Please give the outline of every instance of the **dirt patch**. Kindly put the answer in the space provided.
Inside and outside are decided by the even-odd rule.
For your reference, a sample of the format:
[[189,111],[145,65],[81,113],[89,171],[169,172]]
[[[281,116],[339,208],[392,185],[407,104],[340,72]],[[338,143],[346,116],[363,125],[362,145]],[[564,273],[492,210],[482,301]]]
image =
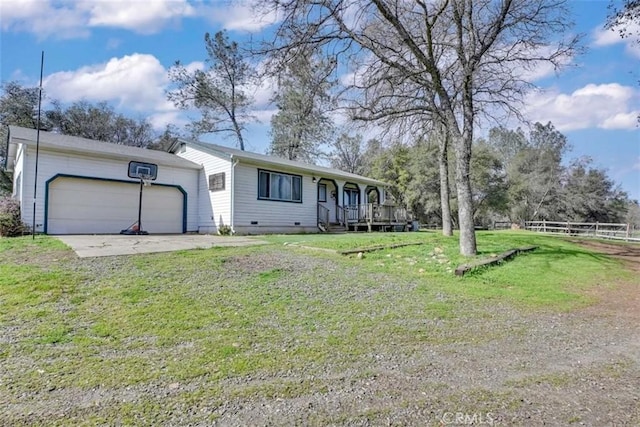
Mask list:
[[[640,279],[636,276],[628,281],[604,285],[590,290],[589,295],[594,297],[600,302],[588,308],[593,314],[601,314],[614,316],[619,318],[636,320],[640,319]],[[590,240],[570,240],[574,243],[593,251],[610,256],[621,261],[625,267],[634,272],[640,273],[640,244],[613,243]]]
[[569,240],[572,242],[596,252],[609,255],[612,257],[623,261],[626,267],[636,272],[640,272],[640,244],[622,243],[613,243],[591,240],[582,240]]

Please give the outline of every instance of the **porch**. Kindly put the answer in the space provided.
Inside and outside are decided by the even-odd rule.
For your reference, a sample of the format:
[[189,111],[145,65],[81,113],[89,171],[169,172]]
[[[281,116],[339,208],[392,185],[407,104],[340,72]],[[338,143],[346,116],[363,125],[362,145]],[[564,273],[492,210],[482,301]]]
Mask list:
[[331,212],[327,207],[320,203],[317,204],[318,213],[318,227],[322,232],[339,231],[407,231],[411,219],[406,209],[395,206],[375,203],[357,204],[353,204],[342,206],[336,206],[336,221],[332,221]]

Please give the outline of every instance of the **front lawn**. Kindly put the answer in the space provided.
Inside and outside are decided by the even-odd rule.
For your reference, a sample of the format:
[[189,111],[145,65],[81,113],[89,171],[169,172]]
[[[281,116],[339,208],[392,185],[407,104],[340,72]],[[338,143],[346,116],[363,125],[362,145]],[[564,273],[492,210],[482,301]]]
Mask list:
[[[0,372],[1,418],[10,425],[57,424],[67,425],[122,424],[129,425],[208,424],[216,420],[233,424],[325,424],[384,423],[387,418],[430,425],[443,422],[432,414],[443,408],[490,411],[500,417],[517,416],[523,403],[518,400],[529,386],[516,380],[533,372],[513,366],[502,382],[462,384],[457,376],[477,362],[489,366],[507,356],[526,360],[529,355],[511,339],[525,340],[552,316],[562,316],[594,302],[584,291],[600,285],[613,286],[632,277],[617,262],[558,239],[527,233],[478,233],[480,258],[523,245],[538,245],[539,249],[495,268],[479,270],[463,278],[454,277],[452,269],[465,260],[457,254],[457,241],[431,232],[412,233],[267,236],[271,244],[257,247],[225,248],[106,258],[80,259],[53,237],[0,239]],[[367,253],[361,258],[311,250],[307,246],[342,250],[404,242],[425,242],[421,245]],[[373,394],[359,395],[359,388],[385,378]],[[612,369],[609,362],[589,365],[598,377]],[[479,359],[464,368],[460,353],[477,354]],[[637,372],[637,365],[618,365],[614,367],[626,374]],[[539,360],[535,375],[556,371]],[[431,408],[431,418],[406,408]],[[440,366],[439,374],[424,379],[429,367]],[[487,350],[488,343],[507,355]],[[471,392],[461,397],[459,392],[469,386]]]

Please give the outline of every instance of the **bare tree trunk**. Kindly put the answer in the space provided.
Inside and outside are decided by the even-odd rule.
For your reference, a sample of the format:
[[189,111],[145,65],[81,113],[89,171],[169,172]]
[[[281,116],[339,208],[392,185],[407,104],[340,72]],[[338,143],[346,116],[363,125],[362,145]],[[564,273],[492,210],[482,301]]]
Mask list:
[[449,133],[443,125],[440,130],[439,141],[439,164],[440,186],[441,209],[442,217],[442,232],[444,236],[453,236],[452,226],[450,204],[450,197],[448,173],[448,155]]
[[459,244],[460,248],[460,253],[465,256],[471,256],[476,255],[477,251],[473,213],[472,195],[470,177],[471,140],[472,136],[467,130],[464,133],[456,137],[456,185],[458,200],[458,217],[460,232]]
[[245,151],[244,141],[242,133],[242,130],[239,124],[236,120],[234,115],[232,119],[233,124],[235,133],[239,144],[239,147],[241,151]]

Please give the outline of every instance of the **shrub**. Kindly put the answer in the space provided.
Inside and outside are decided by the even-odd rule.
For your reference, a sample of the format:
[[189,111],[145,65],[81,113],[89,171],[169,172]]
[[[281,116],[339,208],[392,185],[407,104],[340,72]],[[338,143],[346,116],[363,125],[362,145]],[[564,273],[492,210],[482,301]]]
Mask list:
[[230,226],[226,225],[221,225],[223,226],[218,227],[218,234],[223,235],[230,235],[232,234],[232,230]]
[[28,232],[28,227],[21,221],[20,206],[18,201],[8,196],[0,197],[0,236],[7,237],[12,237],[22,235]]

